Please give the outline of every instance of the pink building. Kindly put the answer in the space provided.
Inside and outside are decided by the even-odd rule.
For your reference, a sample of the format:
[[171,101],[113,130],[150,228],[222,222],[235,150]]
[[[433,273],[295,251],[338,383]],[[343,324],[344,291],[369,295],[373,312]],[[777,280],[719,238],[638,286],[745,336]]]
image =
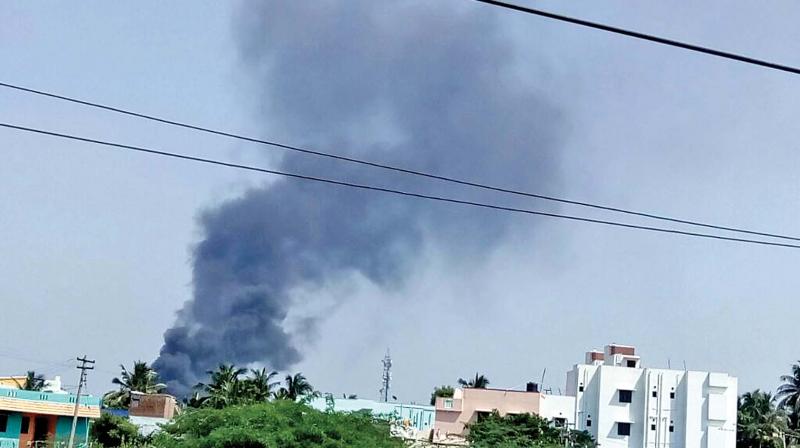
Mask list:
[[437,397],[435,405],[435,427],[441,437],[448,434],[457,435],[463,435],[467,424],[475,422],[480,416],[489,414],[495,409],[502,415],[511,414],[540,413],[540,394],[536,385],[529,385],[528,391],[522,391],[495,389],[482,389],[470,388],[456,389],[453,398]]

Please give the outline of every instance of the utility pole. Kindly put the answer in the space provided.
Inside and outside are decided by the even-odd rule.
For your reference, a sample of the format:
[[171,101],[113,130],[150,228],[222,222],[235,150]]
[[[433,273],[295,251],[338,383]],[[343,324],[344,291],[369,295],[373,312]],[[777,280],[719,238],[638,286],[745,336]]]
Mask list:
[[76,395],[71,431],[67,448],[73,448],[78,418],[80,403],[82,389],[86,382],[87,370],[93,370],[95,361],[87,359],[85,355],[77,360],[80,364],[76,367],[81,370],[80,379]]

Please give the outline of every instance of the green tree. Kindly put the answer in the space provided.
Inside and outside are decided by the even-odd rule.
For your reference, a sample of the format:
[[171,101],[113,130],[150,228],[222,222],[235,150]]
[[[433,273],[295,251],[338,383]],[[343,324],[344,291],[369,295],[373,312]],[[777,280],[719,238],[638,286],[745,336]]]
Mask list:
[[194,390],[190,396],[184,398],[182,401],[185,407],[190,408],[198,408],[204,405],[205,400],[198,390]]
[[302,374],[303,373],[297,373],[294,375],[287,375],[285,378],[285,385],[280,389],[276,395],[276,398],[294,401],[307,397],[314,396],[315,392],[312,386]]
[[195,391],[192,397],[183,402],[191,408],[204,407],[223,408],[227,406],[249,404],[264,402],[277,395],[277,388],[280,383],[274,380],[279,373],[263,368],[259,370],[255,369],[250,370],[247,377],[247,369],[239,368],[232,364],[222,364],[215,370],[207,372],[210,377],[208,383],[200,383],[195,386]]
[[547,420],[535,414],[510,414],[502,417],[496,410],[492,413],[469,425],[467,437],[471,448],[513,448],[554,446],[561,446],[563,437],[569,435],[574,447],[587,448],[594,448],[594,442],[590,434],[585,431],[573,431],[556,428]]
[[435,388],[431,395],[430,404],[435,406],[436,398],[439,397],[444,397],[449,398],[453,397],[454,393],[454,387],[447,385],[443,385]]
[[139,392],[149,394],[162,392],[166,388],[165,384],[159,383],[159,378],[157,372],[153,369],[144,361],[135,361],[132,370],[129,371],[124,365],[120,365],[121,371],[120,377],[115,377],[111,382],[119,386],[118,390],[108,392],[103,396],[104,406],[111,408],[119,408],[126,409],[130,404],[130,398],[131,392]]
[[90,427],[90,435],[93,441],[105,448],[114,448],[130,444],[134,445],[141,441],[137,427],[124,418],[105,413],[98,419],[93,421]]
[[471,379],[467,380],[460,378],[458,380],[458,384],[463,387],[483,389],[487,388],[490,382],[487,377],[481,374],[479,375],[476,371],[475,377]]
[[271,371],[264,368],[258,370],[252,368],[250,377],[245,380],[244,390],[247,400],[254,402],[260,402],[269,400],[273,395],[280,383],[276,381],[273,381],[278,374],[276,371]]
[[44,386],[45,379],[42,375],[38,374],[34,371],[28,371],[24,383],[21,383],[16,380],[14,380],[18,387],[23,390],[34,391],[40,391]]
[[788,420],[784,412],[775,406],[775,400],[769,392],[762,392],[757,389],[741,396],[738,401],[737,448],[784,448],[788,427]]
[[778,401],[778,407],[786,412],[790,420],[790,425],[792,429],[800,429],[800,399],[800,360],[797,364],[792,365],[791,373],[780,377],[782,383],[776,391],[776,398]]
[[374,417],[368,413],[346,413],[320,412],[305,405],[288,400],[277,400],[269,402],[219,409],[203,408],[184,413],[154,438],[154,445],[163,448],[313,448],[317,447],[334,448],[403,448],[403,442],[390,436],[388,422]]
[[243,368],[238,368],[231,364],[220,364],[216,370],[206,372],[210,375],[210,382],[206,384],[200,383],[197,387],[203,390],[206,395],[201,400],[203,405],[218,408],[240,404],[246,401],[246,391],[247,385],[239,378],[248,371]]

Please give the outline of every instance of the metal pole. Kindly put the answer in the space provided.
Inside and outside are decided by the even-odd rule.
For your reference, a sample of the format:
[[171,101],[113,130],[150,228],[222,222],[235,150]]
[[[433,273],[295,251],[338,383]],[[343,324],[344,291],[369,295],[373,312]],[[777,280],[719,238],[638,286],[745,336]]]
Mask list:
[[85,355],[81,358],[76,358],[80,363],[80,365],[76,367],[81,370],[80,379],[76,395],[73,417],[69,440],[67,448],[73,448],[78,419],[81,394],[83,386],[86,380],[86,370],[92,370],[93,368],[94,360],[88,360]]

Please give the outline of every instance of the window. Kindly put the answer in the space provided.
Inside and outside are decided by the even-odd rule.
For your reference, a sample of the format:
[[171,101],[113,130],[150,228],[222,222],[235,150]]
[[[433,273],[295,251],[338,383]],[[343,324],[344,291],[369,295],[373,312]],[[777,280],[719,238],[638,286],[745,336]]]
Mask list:
[[578,389],[580,393],[581,392],[584,392],[584,386],[582,385],[580,385]]
[[672,424],[670,424],[669,428],[669,432],[672,433],[674,432],[674,425]]
[[673,391],[671,392],[670,393],[670,399],[675,399],[675,392]]
[[23,416],[21,420],[21,431],[20,429],[21,434],[27,434],[29,433],[30,425],[30,418],[27,416]]
[[650,425],[650,429],[653,431],[657,430],[656,429],[656,423],[655,425],[654,423]]
[[8,415],[6,414],[0,414],[0,432],[6,432],[8,423]]
[[561,418],[557,417],[553,419],[554,426],[558,428],[562,428],[566,426],[566,420],[565,418]]
[[591,427],[592,425],[592,421],[590,418],[586,420],[586,425],[584,426],[588,427]]
[[657,394],[658,395],[656,390],[652,391],[652,396],[653,398],[657,398]]
[[627,360],[627,367],[632,368],[636,368],[636,364],[637,364],[636,360]]
[[621,436],[630,436],[631,430],[631,424],[626,422],[618,422],[617,425],[617,434]]
[[632,401],[632,391],[630,390],[619,390],[619,402],[622,403],[631,403]]
[[453,399],[447,398],[443,400],[443,405],[445,409],[452,409],[454,404],[453,401]]

